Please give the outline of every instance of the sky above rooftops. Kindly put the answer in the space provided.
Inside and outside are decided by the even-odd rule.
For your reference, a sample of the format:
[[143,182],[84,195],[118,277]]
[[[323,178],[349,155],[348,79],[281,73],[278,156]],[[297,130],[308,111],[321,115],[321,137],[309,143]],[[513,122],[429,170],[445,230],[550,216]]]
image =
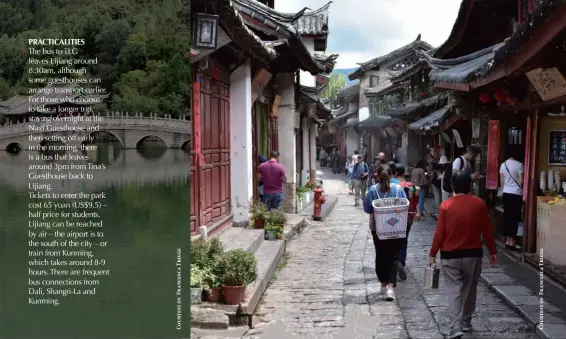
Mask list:
[[[334,0],[330,7],[328,52],[340,54],[335,69],[340,69],[357,67],[357,63],[364,62],[388,53],[413,41],[420,33],[423,40],[436,47],[442,44],[450,34],[460,6],[460,0]],[[296,12],[305,7],[315,10],[326,4],[329,0],[275,0],[275,9],[281,12]]]

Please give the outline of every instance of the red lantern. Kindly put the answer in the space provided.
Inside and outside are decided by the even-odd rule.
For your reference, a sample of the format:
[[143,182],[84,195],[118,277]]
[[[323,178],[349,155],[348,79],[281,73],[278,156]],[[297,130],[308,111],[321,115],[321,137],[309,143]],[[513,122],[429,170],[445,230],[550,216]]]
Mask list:
[[484,105],[490,102],[491,101],[491,97],[490,95],[486,93],[483,93],[479,95],[479,99]]
[[494,97],[498,102],[502,102],[506,101],[506,96],[503,91],[497,90],[494,93]]

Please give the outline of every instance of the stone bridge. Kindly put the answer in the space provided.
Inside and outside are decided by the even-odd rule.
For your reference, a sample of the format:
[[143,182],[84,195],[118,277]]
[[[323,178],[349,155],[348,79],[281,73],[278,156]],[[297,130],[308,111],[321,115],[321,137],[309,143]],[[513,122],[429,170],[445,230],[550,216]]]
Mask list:
[[[55,121],[50,123],[26,122],[15,124],[7,124],[0,127],[0,151],[7,151],[9,147],[16,146],[22,150],[29,150],[31,146],[35,146],[40,143],[44,137],[55,134],[64,135],[71,135],[75,134],[80,138],[86,135],[104,131],[113,135],[120,143],[123,149],[133,149],[138,148],[142,141],[149,137],[156,137],[162,140],[168,148],[182,148],[189,142],[191,131],[191,122],[183,117],[179,119],[168,116],[161,118],[155,116],[145,117],[138,115],[130,116],[126,114],[112,113],[105,116],[98,116],[100,121],[92,122],[78,122],[77,125],[83,126],[86,131],[74,132],[65,131],[65,125],[72,126],[74,122],[62,121]],[[49,126],[49,131],[39,133],[36,128]],[[28,139],[32,134],[43,138],[32,142]],[[57,129],[61,132],[51,132]]]
[[[161,157],[157,159],[145,158],[136,151],[121,152],[111,164],[107,164],[107,168],[103,170],[86,170],[82,171],[76,170],[57,172],[53,170],[29,170],[29,164],[40,164],[40,162],[28,161],[28,154],[36,154],[36,152],[29,152],[25,151],[16,156],[11,155],[6,152],[0,152],[0,179],[5,185],[21,191],[30,191],[29,182],[37,182],[51,184],[52,192],[59,193],[93,191],[111,187],[120,188],[134,184],[140,187],[164,184],[172,184],[187,183],[190,179],[190,172],[188,164],[190,160],[189,153],[182,151],[168,151]],[[92,179],[41,180],[33,180],[29,178],[30,173],[38,174],[57,173],[66,173],[64,172],[82,173],[89,173],[93,175]],[[85,164],[88,162],[68,161],[55,161],[60,165],[71,164]]]

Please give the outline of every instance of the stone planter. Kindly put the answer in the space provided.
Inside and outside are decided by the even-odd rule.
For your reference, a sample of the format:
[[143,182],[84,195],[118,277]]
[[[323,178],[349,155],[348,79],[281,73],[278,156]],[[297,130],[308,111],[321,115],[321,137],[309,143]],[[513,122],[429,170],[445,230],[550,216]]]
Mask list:
[[311,203],[312,203],[314,194],[311,190],[311,192],[307,192],[301,193],[301,199],[297,199],[297,213],[299,213]]
[[202,302],[203,288],[191,287],[190,292],[190,300],[191,304],[201,304]]

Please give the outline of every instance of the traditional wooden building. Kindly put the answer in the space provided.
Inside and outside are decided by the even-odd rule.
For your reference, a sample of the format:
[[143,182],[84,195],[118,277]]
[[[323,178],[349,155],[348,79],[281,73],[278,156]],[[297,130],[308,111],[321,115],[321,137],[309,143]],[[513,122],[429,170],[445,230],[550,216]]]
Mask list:
[[[190,55],[192,67],[192,112],[191,175],[191,235],[200,232],[215,233],[230,224],[247,226],[249,218],[249,204],[258,197],[256,171],[259,154],[267,156],[271,148],[281,152],[280,162],[286,167],[288,180],[285,194],[295,201],[296,176],[295,141],[295,114],[299,87],[295,85],[299,70],[304,70],[314,75],[332,71],[336,56],[316,56],[311,53],[292,23],[305,14],[305,10],[295,14],[281,14],[269,7],[273,5],[250,0],[217,1],[213,4],[204,0],[196,0],[191,3],[195,25],[202,21],[214,27],[214,21],[218,22],[215,47],[200,47],[194,43]],[[293,204],[287,210],[295,211]]]
[[[500,17],[508,16],[513,25],[501,25],[498,32],[503,31],[508,35],[501,37],[495,33],[490,41],[463,41],[475,46],[476,50],[466,50],[463,55],[453,55],[444,59],[433,58],[428,61],[435,70],[430,74],[437,86],[459,92],[467,101],[472,119],[472,129],[477,129],[478,141],[486,146],[478,170],[486,174],[487,180],[478,186],[488,192],[486,201],[494,207],[494,220],[499,232],[502,225],[503,208],[495,193],[498,186],[499,165],[515,150],[525,155],[517,160],[524,161],[525,175],[523,186],[525,205],[524,212],[523,259],[538,266],[539,252],[544,250],[544,258],[555,264],[566,266],[562,247],[566,237],[563,226],[566,222],[566,207],[548,205],[544,196],[560,190],[560,184],[548,191],[546,183],[540,181],[540,172],[557,174],[557,181],[566,180],[566,118],[562,108],[566,103],[566,47],[566,1],[548,1],[535,2],[531,1],[515,1],[496,8]],[[478,18],[476,24],[469,20],[471,26],[481,27],[485,22]],[[552,274],[558,272],[551,269],[544,272]]]
[[[359,147],[366,156],[373,156],[381,151],[385,151],[386,145],[389,145],[389,153],[393,153],[393,142],[384,142],[381,145],[382,138],[388,138],[381,131],[384,121],[376,116],[384,114],[374,111],[370,104],[370,99],[378,97],[385,98],[389,101],[387,111],[388,113],[392,105],[399,105],[403,102],[402,98],[396,96],[404,84],[400,83],[393,84],[390,79],[395,73],[409,68],[420,60],[417,51],[427,51],[433,48],[431,45],[421,40],[420,34],[416,40],[387,54],[360,64],[360,67],[348,76],[350,80],[359,80],[358,129],[360,132]],[[374,102],[381,99],[377,98],[372,101]],[[394,139],[399,136],[395,133]],[[367,119],[373,117],[371,120],[365,121]],[[394,120],[388,120],[388,122],[394,122]],[[388,95],[391,93],[395,93],[395,95]],[[395,100],[399,101],[394,103]],[[374,122],[375,119],[379,120]]]
[[354,151],[359,149],[359,131],[355,128],[358,121],[358,110],[360,90],[359,82],[344,88],[337,93],[337,106],[332,112],[333,117],[329,124],[329,131],[335,134],[336,146],[338,151],[340,151],[340,162],[345,164],[347,156],[353,154]]

